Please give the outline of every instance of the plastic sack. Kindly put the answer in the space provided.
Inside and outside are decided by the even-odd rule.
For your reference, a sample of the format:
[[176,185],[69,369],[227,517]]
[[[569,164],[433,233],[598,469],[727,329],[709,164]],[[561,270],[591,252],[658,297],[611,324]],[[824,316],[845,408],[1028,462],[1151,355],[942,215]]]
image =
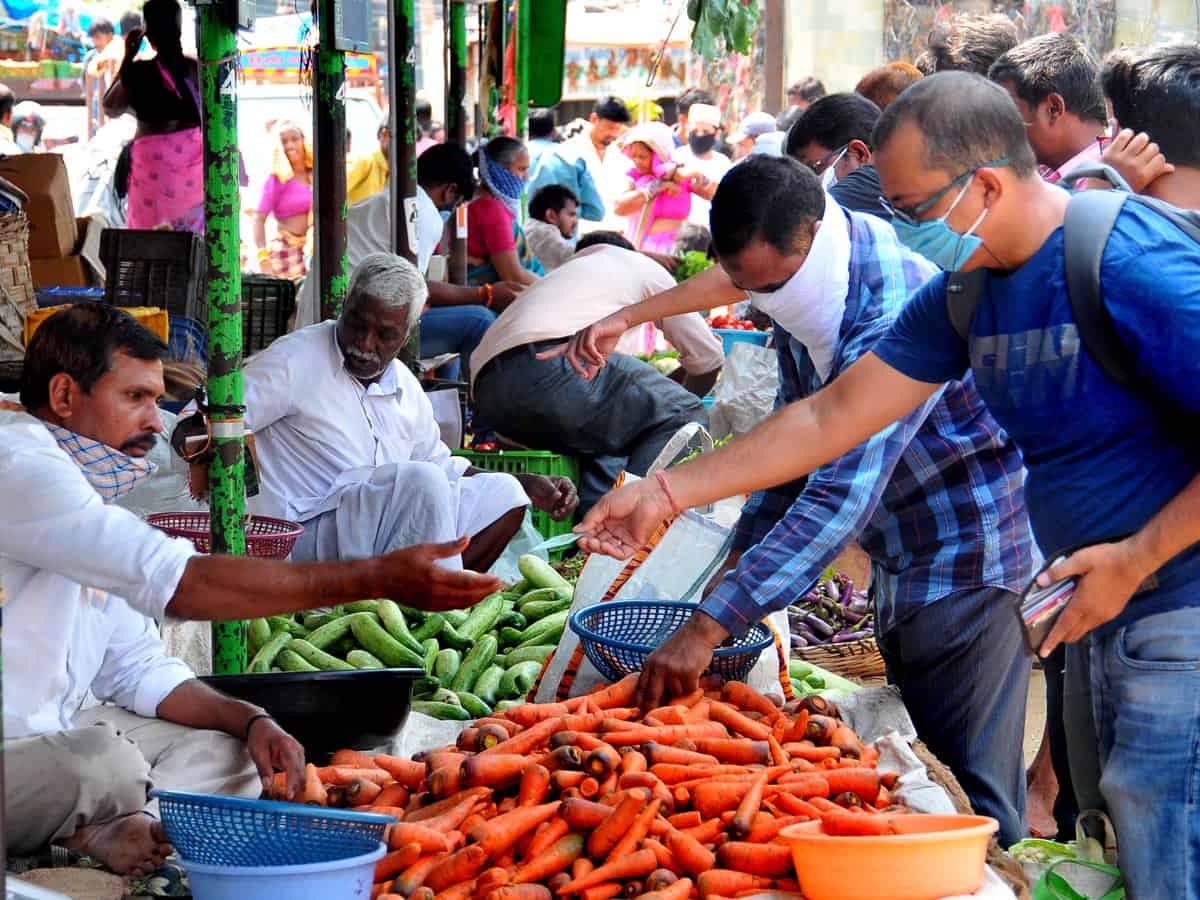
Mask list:
[[500,556],[488,571],[509,585],[523,579],[517,564],[521,555],[530,554],[536,556],[544,561],[549,561],[546,549],[541,546],[545,539],[533,524],[530,509],[527,507],[521,527],[509,542]]
[[1121,873],[1114,866],[1078,859],[1061,859],[1051,865],[1033,887],[1031,894],[1033,900],[1124,900],[1126,894]]
[[[638,599],[684,600],[698,604],[705,586],[727,557],[732,541],[732,533],[744,501],[741,497],[719,502],[710,507],[687,511],[672,520],[664,532],[630,560],[618,560],[599,554],[590,555],[577,583],[570,615],[598,603]],[[568,628],[542,673],[535,689],[538,703],[584,694],[606,682],[584,655],[578,637]],[[774,632],[775,646],[766,647],[745,681],[761,692],[781,700],[793,697],[786,671],[790,632],[785,611],[770,615],[766,622]],[[699,425],[692,423],[679,431],[650,470],[650,475],[665,462],[672,461],[697,438],[707,450],[712,448],[712,439]],[[629,482],[636,476],[622,475]]]
[[739,342],[733,346],[726,357],[723,371],[714,393],[714,403],[709,412],[710,430],[713,437],[718,440],[728,436],[745,434],[768,417],[773,411],[779,384],[776,350],[745,342]]

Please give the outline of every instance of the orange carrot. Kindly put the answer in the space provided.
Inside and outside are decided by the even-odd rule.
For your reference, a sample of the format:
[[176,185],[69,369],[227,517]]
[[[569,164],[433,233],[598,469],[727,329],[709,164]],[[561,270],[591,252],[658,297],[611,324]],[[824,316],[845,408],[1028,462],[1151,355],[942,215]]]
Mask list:
[[570,787],[577,787],[587,776],[584,772],[578,771],[559,770],[551,773],[551,783],[554,789],[560,792]]
[[[581,900],[608,900],[623,893],[623,884],[616,882],[609,882],[604,884],[594,886],[586,889],[580,892]],[[560,894],[564,889],[560,887]]]
[[592,692],[586,695],[587,702],[602,710],[618,707],[628,707],[633,701],[636,694],[637,685],[640,677],[638,673],[632,673],[619,681],[606,687]]
[[432,830],[447,833],[458,829],[466,818],[470,815],[482,798],[478,792],[463,792],[455,796],[460,798],[458,802],[437,815],[419,820],[421,825]]
[[757,741],[766,741],[771,735],[771,730],[766,726],[749,718],[732,706],[722,702],[716,701],[710,703],[710,719],[726,726],[731,731]]
[[611,773],[617,770],[621,762],[619,754],[609,744],[602,744],[589,752],[584,761],[583,766],[584,771],[599,779],[605,778]]
[[790,793],[805,799],[813,797],[829,797],[829,784],[824,775],[812,774],[802,774],[794,777],[784,784],[769,785],[766,792],[770,795],[779,792]]
[[467,789],[445,798],[413,810],[406,815],[404,821],[409,822],[426,822],[437,818],[453,810],[469,798],[476,801],[485,799],[492,794],[491,789],[479,787]]
[[716,860],[714,854],[703,846],[699,841],[687,834],[676,829],[671,829],[666,836],[666,845],[685,872],[691,875],[695,876],[714,867]]
[[377,764],[372,754],[350,749],[339,749],[332,756],[330,760],[330,766],[344,766],[354,768],[375,768]]
[[728,733],[724,725],[716,722],[704,722],[681,725],[666,725],[659,727],[636,726],[623,722],[613,722],[619,728],[605,729],[606,741],[615,746],[653,742],[670,743],[684,738],[695,739],[712,739],[726,737]]
[[693,810],[669,816],[668,821],[671,826],[680,829],[685,829],[694,827],[701,824],[703,820],[702,815],[697,811]]
[[401,895],[408,896],[412,895],[417,889],[423,885],[428,875],[448,854],[438,853],[423,857],[403,872],[395,881],[394,890]]
[[858,736],[847,726],[838,721],[827,743],[841,750],[843,756],[851,756],[860,758],[864,748]]
[[395,756],[384,754],[379,754],[373,757],[374,765],[390,774],[393,779],[411,791],[418,790],[426,774],[425,766],[421,763]]
[[722,689],[722,697],[724,701],[744,711],[760,713],[769,723],[773,723],[784,716],[781,710],[768,698],[744,682],[726,682]]
[[305,766],[305,781],[303,793],[300,799],[301,803],[321,805],[327,805],[328,797],[318,769],[310,763]]
[[743,739],[715,738],[700,737],[696,742],[698,752],[714,755],[721,763],[742,765],[767,764],[770,760],[770,749],[765,739],[749,741]]
[[449,887],[435,894],[434,900],[472,900],[474,893],[476,883],[474,879],[467,879]]
[[389,846],[393,849],[397,850],[408,844],[414,843],[419,844],[425,853],[441,852],[447,850],[448,846],[445,834],[427,827],[423,823],[394,823],[390,828]]
[[508,710],[498,716],[512,721],[526,728],[548,719],[559,717],[569,714],[572,710],[564,703],[525,703]]
[[550,891],[552,896],[556,896],[559,894],[561,887],[570,882],[572,875],[568,872],[561,872],[547,879],[546,886]]
[[821,776],[828,782],[830,795],[834,795],[846,792],[857,794],[865,803],[873,803],[878,795],[880,787],[879,775],[876,770],[868,768],[839,768],[824,772]]
[[679,876],[672,870],[665,868],[659,868],[650,874],[646,879],[644,883],[646,889],[651,891],[660,889],[669,886],[679,880]]
[[446,798],[458,792],[462,786],[462,764],[454,764],[440,767],[430,773],[428,778],[429,792],[438,799]]
[[419,844],[411,843],[402,846],[398,849],[388,853],[376,863],[374,881],[379,882],[393,880],[422,857],[422,849]]
[[864,836],[897,834],[896,817],[884,814],[868,815],[842,810],[824,812],[821,818],[822,828],[825,834],[837,836]]
[[477,727],[476,749],[480,751],[488,749],[505,740],[518,730],[514,723],[508,723],[514,726],[513,731],[510,732],[498,724],[491,723]]
[[486,894],[486,900],[551,900],[552,894],[549,888],[538,884],[513,884],[503,886]]
[[769,775],[769,770],[763,770],[754,780],[738,805],[736,813],[730,825],[730,830],[733,835],[740,838],[746,837],[752,830],[755,817],[760,810]]
[[657,816],[662,804],[660,799],[652,799],[648,805],[640,812],[626,833],[622,835],[616,844],[609,852],[607,860],[614,860],[635,850],[649,832],[651,824]]
[[579,878],[595,869],[595,864],[585,856],[575,860],[571,867],[571,872],[572,878]]
[[794,759],[801,759],[813,762],[819,762],[827,758],[837,759],[842,753],[835,747],[817,747],[809,741],[801,741],[799,742],[790,742],[783,745],[785,751]]
[[[435,894],[431,889],[423,886],[418,888],[409,896],[408,900],[434,900]],[[393,894],[388,897],[400,897],[401,895],[397,894]]]
[[768,744],[774,765],[785,765],[789,763],[790,759],[788,755],[774,735],[768,736]]
[[619,769],[622,774],[626,774],[634,772],[643,772],[648,770],[648,761],[645,755],[640,751],[626,747],[621,757]]
[[512,878],[512,884],[518,884],[542,881],[557,873],[570,869],[574,862],[581,857],[584,851],[585,840],[582,834],[567,834],[559,838],[540,853],[530,855],[530,859],[516,871]]
[[580,796],[589,799],[595,798],[600,792],[600,783],[595,777],[587,776],[579,783],[578,788]]
[[674,785],[690,781],[709,780],[715,776],[728,775],[741,775],[748,774],[749,770],[743,766],[713,764],[700,766],[696,765],[682,765],[665,763],[650,766],[649,772],[665,784]]
[[648,793],[642,790],[630,790],[610,816],[592,831],[587,846],[589,856],[596,860],[606,858],[625,833],[630,829],[647,802]]
[[648,838],[643,841],[643,848],[652,850],[657,858],[659,868],[666,869],[678,875],[683,873],[683,869],[668,848],[660,841],[653,838]]
[[383,789],[374,782],[357,779],[345,786],[344,795],[347,806],[363,806],[375,803]]
[[704,900],[714,895],[736,896],[746,891],[757,890],[768,890],[772,885],[772,880],[749,873],[728,869],[712,869],[699,875],[697,880],[700,896]]
[[749,843],[768,843],[776,839],[782,829],[791,825],[810,820],[807,815],[798,815],[777,817],[768,815],[764,815],[762,819],[757,819],[750,833],[746,836],[745,841]]
[[458,850],[441,860],[429,873],[425,880],[425,885],[439,892],[473,878],[481,871],[488,859],[488,854],[484,848],[477,845],[469,845]]
[[598,732],[606,722],[621,722],[627,725],[638,716],[638,711],[633,708],[628,709],[618,709],[604,710],[594,713],[576,713],[562,718],[562,727],[567,730],[572,730],[580,732]]
[[742,842],[727,842],[717,849],[717,862],[721,868],[730,869],[764,877],[787,877],[792,871],[791,849],[787,845],[778,843],[762,844],[754,844]]
[[643,747],[647,760],[651,765],[670,764],[687,766],[706,765],[715,765],[719,762],[716,757],[708,754],[698,753],[652,742]]
[[548,741],[555,732],[567,729],[562,718],[552,718],[540,722],[481,752],[479,756],[503,755],[508,754],[526,755],[532,752]]
[[709,719],[710,705],[711,701],[702,697],[695,705],[691,707],[686,718],[691,722],[701,721],[705,721]]
[[374,900],[379,897],[394,896],[398,896],[390,893],[394,881],[388,880],[389,881],[377,882],[372,886],[370,896]]
[[467,836],[469,840],[481,846],[489,857],[495,858],[509,849],[526,833],[534,830],[544,822],[556,815],[561,804],[559,800],[551,803],[530,807],[519,807],[472,829]]
[[528,861],[534,859],[571,832],[571,827],[561,816],[557,816],[547,822],[532,834],[532,838],[523,858]]
[[664,724],[686,724],[688,708],[680,706],[663,706],[650,711],[646,714],[645,719],[648,720],[652,718]]
[[651,873],[657,867],[657,858],[652,851],[643,849],[598,867],[581,877],[575,878],[561,889],[563,894],[578,893],[584,889],[612,881],[619,881],[643,877]]
[[378,805],[401,807],[406,806],[410,798],[410,794],[409,790],[399,783],[393,783],[383,788],[380,794],[376,797],[374,802]]
[[713,818],[687,829],[679,829],[700,843],[705,844],[713,842],[725,829],[725,824],[720,818]]
[[617,791],[619,784],[618,774],[612,773],[600,783],[599,787],[598,796],[602,798],[609,796]]
[[475,898],[487,897],[491,892],[509,884],[512,872],[505,868],[496,866],[484,870],[475,881]]
[[515,754],[477,754],[466,759],[462,765],[462,775],[465,785],[497,787],[513,783],[518,781],[529,762],[527,755]]
[[638,900],[686,900],[690,897],[693,887],[693,882],[687,878],[682,878],[666,887],[641,894]]
[[549,793],[550,787],[550,771],[540,764],[527,764],[522,773],[518,796],[518,802],[520,806],[530,806],[537,805],[543,802]]
[[612,814],[613,809],[600,803],[580,798],[572,798],[562,802],[559,815],[574,829],[580,831],[589,831],[599,825]]
[[814,796],[807,799],[809,804],[818,810],[822,813],[833,811],[839,811],[840,807],[830,801],[827,797]]
[[476,720],[475,725],[480,729],[491,726],[495,726],[504,730],[507,736],[513,736],[523,728],[516,723],[506,718],[494,717],[486,717]]
[[395,780],[390,773],[377,767],[367,768],[355,768],[332,765],[318,768],[317,773],[324,784],[345,786],[358,779],[371,781],[383,786]]

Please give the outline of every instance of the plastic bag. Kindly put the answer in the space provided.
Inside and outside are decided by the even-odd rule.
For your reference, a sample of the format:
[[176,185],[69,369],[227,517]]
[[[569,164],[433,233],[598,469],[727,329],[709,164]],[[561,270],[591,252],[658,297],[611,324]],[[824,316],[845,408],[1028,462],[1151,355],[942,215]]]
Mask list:
[[523,579],[516,563],[522,555],[529,554],[536,556],[544,561],[548,561],[547,550],[541,546],[545,539],[532,523],[531,512],[527,507],[521,527],[509,542],[500,556],[490,569],[489,572],[508,584],[512,584]]
[[714,394],[714,403],[709,412],[710,430],[713,437],[718,440],[727,436],[745,434],[769,416],[774,408],[779,381],[776,351],[746,342],[739,342],[732,347],[726,358],[724,368]]
[[1078,859],[1062,859],[1052,864],[1034,886],[1031,893],[1033,900],[1124,900],[1126,894],[1121,873],[1114,866]]

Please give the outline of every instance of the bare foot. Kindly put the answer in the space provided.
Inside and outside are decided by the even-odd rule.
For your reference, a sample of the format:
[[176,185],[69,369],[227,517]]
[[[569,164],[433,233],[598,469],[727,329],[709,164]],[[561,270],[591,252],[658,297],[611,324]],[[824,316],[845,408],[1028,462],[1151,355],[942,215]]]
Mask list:
[[64,843],[67,847],[98,859],[116,874],[140,877],[160,868],[172,850],[161,822],[140,812],[101,823],[82,827]]
[[1057,824],[1054,817],[1053,810],[1058,791],[1058,785],[1053,768],[1049,751],[1049,741],[1044,739],[1032,765],[1027,772],[1027,821],[1033,836],[1053,838],[1057,833]]

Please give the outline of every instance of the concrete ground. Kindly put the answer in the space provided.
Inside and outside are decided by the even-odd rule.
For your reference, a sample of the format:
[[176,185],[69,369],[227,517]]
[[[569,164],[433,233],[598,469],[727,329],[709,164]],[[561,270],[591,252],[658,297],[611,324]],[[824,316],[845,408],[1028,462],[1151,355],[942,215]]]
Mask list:
[[1026,726],[1024,748],[1025,760],[1027,768],[1031,764],[1040,744],[1046,716],[1045,678],[1041,669],[1034,669],[1031,676],[1026,718]]

